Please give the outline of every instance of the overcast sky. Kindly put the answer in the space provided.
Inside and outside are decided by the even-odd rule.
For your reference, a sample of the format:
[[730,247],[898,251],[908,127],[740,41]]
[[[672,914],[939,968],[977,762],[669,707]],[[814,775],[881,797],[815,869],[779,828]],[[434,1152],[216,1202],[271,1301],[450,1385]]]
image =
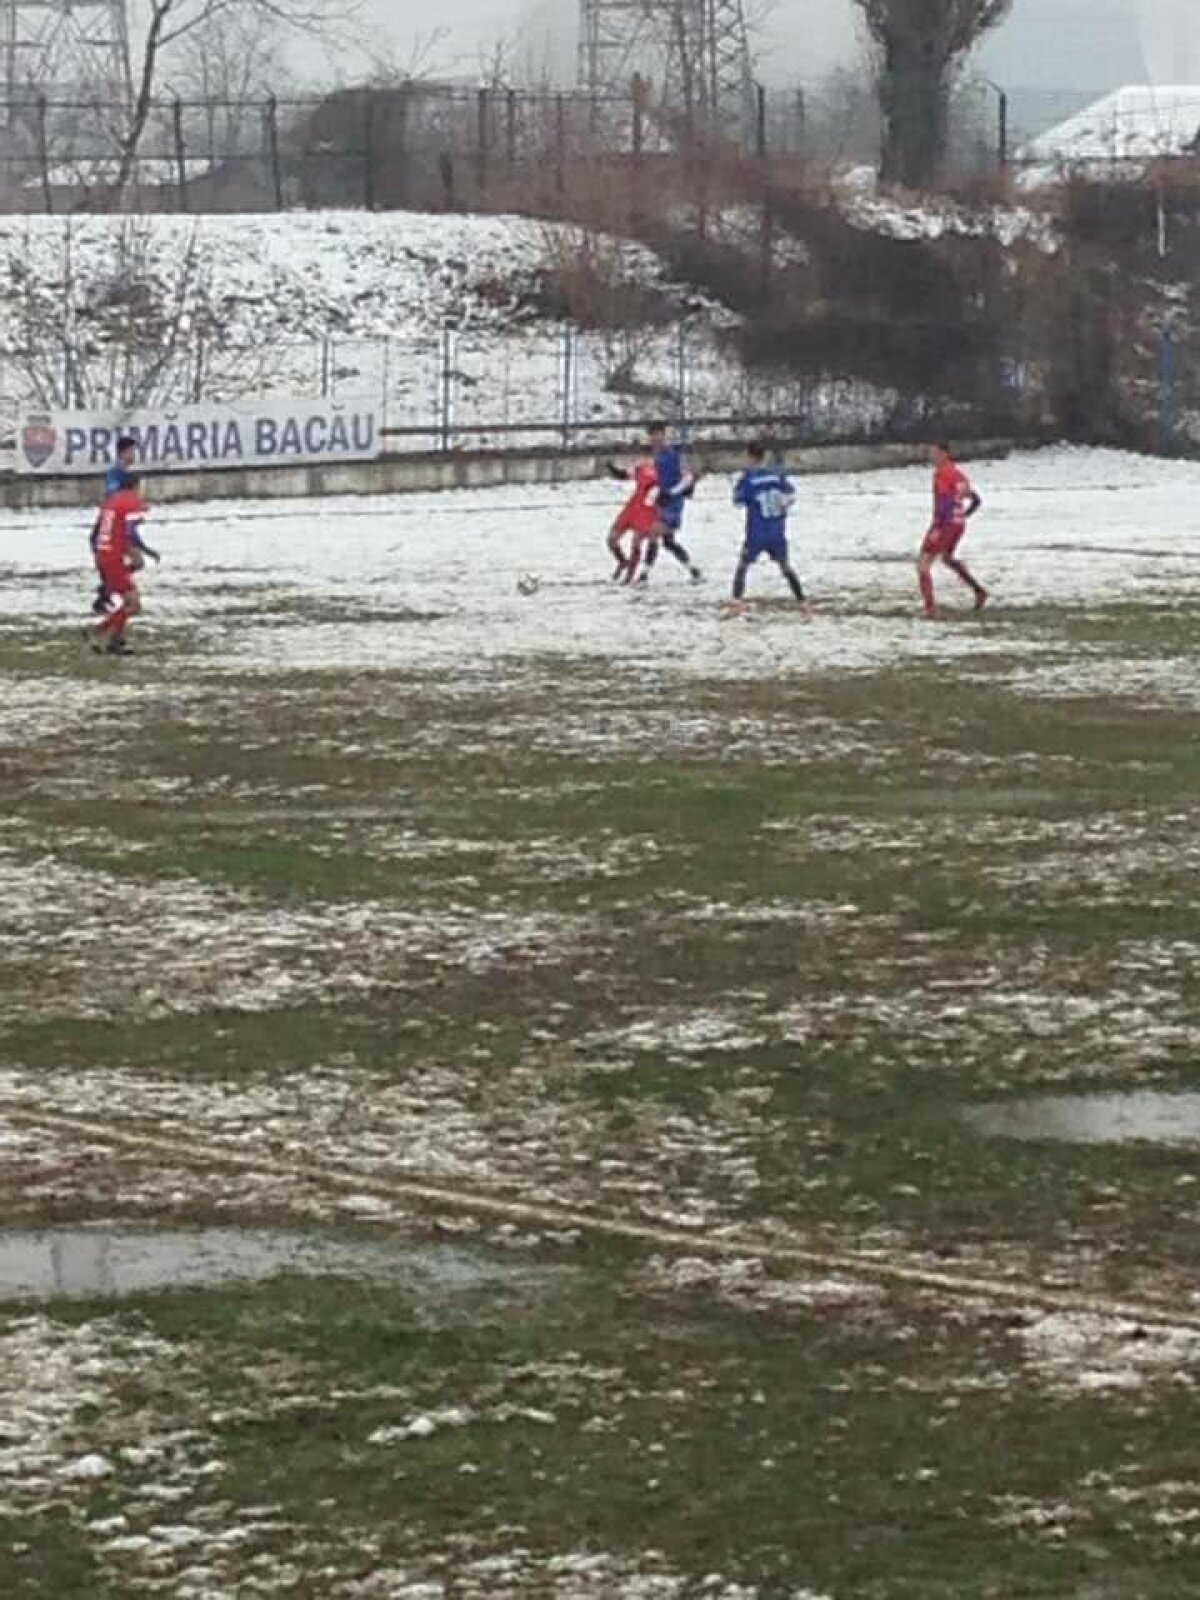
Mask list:
[[[1200,0],[1015,0],[1011,19],[995,33],[981,55],[981,68],[1012,87],[1104,89],[1126,81],[1200,81]],[[426,12],[401,0],[364,0],[373,38],[399,64],[407,64],[418,46],[424,66],[447,73],[476,75],[481,58],[502,38],[522,37],[527,56],[553,61],[560,76],[570,72],[579,0],[440,0]],[[813,82],[839,63],[851,65],[862,56],[856,37],[852,0],[777,0],[760,48],[762,78],[777,82]],[[343,75],[353,77],[356,68],[346,61]]]

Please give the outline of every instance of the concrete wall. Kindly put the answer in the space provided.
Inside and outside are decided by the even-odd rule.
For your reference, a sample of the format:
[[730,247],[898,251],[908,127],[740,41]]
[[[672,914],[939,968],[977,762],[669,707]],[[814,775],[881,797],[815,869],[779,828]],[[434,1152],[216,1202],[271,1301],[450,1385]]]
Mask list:
[[[602,475],[608,452],[538,451],[388,455],[375,462],[313,467],[273,467],[155,474],[150,481],[150,497],[157,503],[235,499],[318,498],[337,495],[385,495],[500,486],[547,486],[587,480]],[[927,459],[928,446],[887,444],[797,446],[786,458],[796,475],[848,471],[866,471],[913,464]],[[26,477],[10,474],[0,479],[0,505],[9,510],[95,507],[98,487],[94,477]],[[732,473],[745,463],[740,446],[696,443],[693,458],[705,473]],[[964,459],[1005,456],[1016,446],[1013,440],[979,441],[962,452]]]

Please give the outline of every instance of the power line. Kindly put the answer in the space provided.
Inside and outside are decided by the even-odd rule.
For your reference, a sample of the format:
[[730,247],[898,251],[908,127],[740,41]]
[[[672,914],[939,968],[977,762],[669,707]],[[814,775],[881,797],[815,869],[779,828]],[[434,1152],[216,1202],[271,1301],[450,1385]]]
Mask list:
[[127,101],[130,84],[127,0],[0,0],[0,50],[3,60],[3,80],[9,108],[28,97],[85,94],[92,99]]
[[579,83],[594,96],[625,96],[635,75],[645,82],[658,109],[681,121],[685,130],[745,143],[753,125],[753,78],[749,28],[744,0],[580,0]]

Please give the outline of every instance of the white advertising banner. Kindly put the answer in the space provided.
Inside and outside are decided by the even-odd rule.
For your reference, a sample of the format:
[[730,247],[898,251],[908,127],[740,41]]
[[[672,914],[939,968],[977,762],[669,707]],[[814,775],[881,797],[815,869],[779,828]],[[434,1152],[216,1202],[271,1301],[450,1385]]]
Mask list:
[[102,475],[115,458],[117,439],[128,434],[138,447],[138,469],[148,474],[248,467],[326,464],[377,459],[382,449],[381,423],[376,402],[272,399],[255,403],[219,404],[122,414],[31,411],[19,418],[15,466],[25,476]]

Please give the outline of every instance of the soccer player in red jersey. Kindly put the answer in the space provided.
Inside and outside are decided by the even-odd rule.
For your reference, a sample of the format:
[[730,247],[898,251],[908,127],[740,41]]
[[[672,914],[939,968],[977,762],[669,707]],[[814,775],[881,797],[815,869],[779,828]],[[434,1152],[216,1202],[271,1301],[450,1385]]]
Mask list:
[[109,497],[102,510],[97,530],[95,548],[97,566],[109,597],[109,612],[98,625],[84,631],[96,651],[116,655],[129,653],[125,635],[129,622],[141,612],[141,601],[133,573],[143,567],[145,553],[159,559],[141,540],[140,523],[149,509],[140,492],[140,479],[131,475],[126,487]]
[[[609,474],[621,481],[632,480],[635,486],[632,494],[612,526],[608,538],[608,548],[617,563],[612,580],[632,584],[638,576],[645,550],[655,537],[659,524],[659,478],[654,462],[648,457],[643,457],[629,471],[609,463]],[[626,556],[620,541],[627,534],[632,536],[630,552]]]
[[967,530],[967,523],[982,506],[982,500],[966,475],[953,459],[948,445],[940,442],[933,450],[934,480],[934,499],[933,518],[916,566],[926,617],[933,619],[938,615],[932,575],[935,563],[940,560],[973,591],[977,612],[987,604],[988,593],[957,555],[957,550]]

